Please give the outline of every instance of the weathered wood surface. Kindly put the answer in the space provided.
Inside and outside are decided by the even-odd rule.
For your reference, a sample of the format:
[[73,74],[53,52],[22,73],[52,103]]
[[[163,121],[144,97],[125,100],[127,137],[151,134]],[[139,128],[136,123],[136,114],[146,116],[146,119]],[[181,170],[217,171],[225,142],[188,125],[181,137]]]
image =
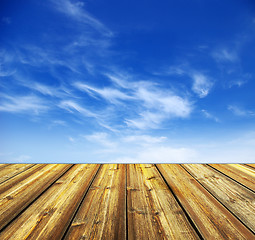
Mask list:
[[182,205],[188,213],[193,222],[205,240],[206,239],[241,239],[245,240],[250,239],[254,239],[254,234],[248,229],[230,212],[220,203],[201,185],[184,169],[180,165],[162,164],[156,165],[165,178],[170,187],[179,200]]
[[86,196],[86,200],[84,200],[71,225],[68,233],[65,239],[71,240],[82,239],[126,239],[126,197],[125,193],[126,183],[126,166],[117,164],[102,165]]
[[18,182],[17,184],[5,191],[0,194],[0,230],[6,225],[16,216],[37,197],[53,182],[70,167],[70,165],[52,164],[51,165],[47,165],[39,171],[34,173],[30,176],[22,181]]
[[25,169],[27,170],[23,170],[24,167],[21,167],[22,171],[15,175],[10,178],[6,179],[5,181],[0,184],[0,194],[4,192],[19,183],[20,183],[27,178],[33,174],[38,172],[40,170],[46,166],[46,164],[35,164],[37,165],[29,166],[30,167]]
[[[59,179],[38,199],[16,219],[12,223],[8,225],[0,235],[0,239],[61,239],[74,215],[90,183],[98,170],[99,165],[91,165],[75,165],[64,175]],[[66,165],[57,165],[57,167],[66,167]]]
[[249,188],[255,192],[255,169],[252,168],[248,166],[239,164],[208,164],[212,167],[223,173],[227,176],[230,177],[236,181],[240,183]]
[[2,164],[4,165],[0,166],[0,184],[17,175],[22,172],[23,172],[27,169],[31,168],[34,164]]
[[144,240],[158,239],[255,239],[254,231],[255,227],[255,181],[254,177],[255,171],[254,164],[243,165],[237,164],[212,164],[208,165],[194,164],[155,164],[80,164],[76,165],[66,164],[0,164],[0,239],[6,240],[41,239],[63,240],[80,239],[140,239]]
[[199,239],[199,238],[176,200],[161,177],[154,165],[148,164],[127,165],[127,199],[128,221],[128,235],[129,239],[146,239],[150,240],[161,239]]
[[255,233],[255,193],[244,187],[233,180],[220,173],[206,165],[192,164],[183,164],[184,168],[216,198],[228,209],[236,216],[247,226]]

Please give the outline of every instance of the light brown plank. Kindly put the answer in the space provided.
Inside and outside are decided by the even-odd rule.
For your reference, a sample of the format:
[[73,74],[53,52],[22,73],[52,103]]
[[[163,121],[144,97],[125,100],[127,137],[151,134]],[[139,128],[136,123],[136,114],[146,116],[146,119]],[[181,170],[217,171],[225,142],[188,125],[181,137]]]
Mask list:
[[255,164],[244,164],[250,167],[255,168]]
[[37,197],[54,182],[57,178],[72,166],[69,164],[61,165],[63,164],[49,164],[44,167],[27,178],[0,194],[0,230],[5,226],[26,207]]
[[60,178],[42,195],[31,205],[22,214],[6,227],[2,233],[0,233],[0,239],[24,239],[28,240],[35,239],[61,239],[66,230],[80,203],[99,167],[99,165],[93,164],[79,164],[74,166]]
[[23,172],[28,169],[32,167],[35,164],[9,164],[1,169],[0,170],[0,184],[15,176],[20,173]]
[[188,173],[180,165],[174,164],[158,164],[157,166],[163,175],[176,196],[177,196],[182,205],[188,213],[191,218],[204,239],[237,239],[241,240],[254,239],[254,234],[247,228],[235,217],[220,203],[203,187]]
[[71,240],[82,239],[121,239],[126,240],[126,194],[125,196],[126,188],[126,167],[122,164],[103,164],[91,186],[73,222],[65,239]]
[[163,239],[200,239],[197,235],[180,206],[161,177],[154,165],[148,164],[139,164],[133,165],[129,164],[127,170],[127,190],[128,224],[128,239],[144,239],[148,240]]
[[11,164],[0,164],[0,169],[4,168],[9,165]]
[[183,167],[193,176],[213,195],[226,207],[236,216],[247,226],[255,233],[255,193],[239,184],[236,182],[206,165],[198,164],[184,164]]
[[244,165],[236,164],[209,164],[209,166],[210,166],[225,174],[233,179],[249,188],[254,191],[255,191],[255,169],[248,167]]
[[22,172],[18,172],[20,173],[16,175],[11,178],[7,179],[7,180],[0,184],[0,194],[1,194],[7,190],[8,190],[12,187],[21,182],[25,179],[41,169],[47,165],[45,164],[36,164],[32,166],[31,166],[27,169]]

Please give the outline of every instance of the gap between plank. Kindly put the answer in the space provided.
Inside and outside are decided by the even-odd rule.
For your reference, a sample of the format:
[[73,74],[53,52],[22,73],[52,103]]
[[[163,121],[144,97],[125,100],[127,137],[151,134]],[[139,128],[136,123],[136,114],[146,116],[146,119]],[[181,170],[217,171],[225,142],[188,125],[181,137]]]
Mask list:
[[87,189],[84,194],[84,195],[81,200],[77,208],[74,212],[73,216],[70,221],[70,222],[67,227],[66,230],[63,235],[61,239],[64,240],[69,230],[74,219],[82,204],[91,186],[95,179],[98,174],[98,173],[102,166],[102,165],[101,163],[97,170],[95,174],[94,173],[94,177],[91,180],[90,184],[88,185]]
[[5,226],[0,230],[1,232],[3,231],[15,220],[25,211],[40,197],[51,187],[54,183],[71,169],[74,165],[71,165],[70,168],[69,168],[65,171],[54,181],[40,194],[26,207],[14,218]]
[[237,216],[226,206],[215,196],[202,184],[197,180],[195,176],[194,176],[186,169],[181,165],[180,165],[187,173],[193,177],[196,181],[197,182],[212,196],[216,199],[219,203],[220,204],[226,209],[236,218],[249,230],[254,234],[255,234],[255,232],[249,227]]
[[[253,192],[254,194],[255,192],[255,191],[251,189],[245,185],[239,182],[226,174],[217,169],[212,166],[208,164],[206,164],[206,165],[220,173],[225,176],[231,179],[235,182],[249,190]],[[249,167],[248,165],[247,167]]]
[[168,187],[170,191],[179,205],[183,211],[188,220],[195,231],[200,239],[203,240],[205,240],[198,229],[195,224],[191,218],[188,213],[183,206],[176,195],[174,193],[172,189],[168,183],[163,175],[158,168],[156,164],[154,164],[155,167],[159,173],[159,174],[162,178]]

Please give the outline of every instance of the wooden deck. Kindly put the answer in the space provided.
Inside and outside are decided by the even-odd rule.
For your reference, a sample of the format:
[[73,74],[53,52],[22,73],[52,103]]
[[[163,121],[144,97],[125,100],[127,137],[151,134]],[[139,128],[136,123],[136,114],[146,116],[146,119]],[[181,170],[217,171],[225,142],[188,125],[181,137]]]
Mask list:
[[255,164],[242,165],[238,164],[186,164],[182,165],[174,164],[105,164],[101,165],[97,164],[0,164],[0,240],[39,239],[47,240],[68,239],[80,240],[91,239],[140,239],[150,240],[163,239],[238,239],[251,240],[255,239]]

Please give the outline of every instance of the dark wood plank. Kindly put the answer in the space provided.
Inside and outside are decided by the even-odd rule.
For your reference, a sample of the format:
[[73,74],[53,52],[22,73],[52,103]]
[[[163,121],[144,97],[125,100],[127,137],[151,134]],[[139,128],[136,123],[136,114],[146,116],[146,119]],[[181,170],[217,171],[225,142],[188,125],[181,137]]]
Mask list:
[[239,184],[238,183],[206,165],[200,164],[184,164],[183,167],[193,176],[213,195],[227,208],[236,216],[247,226],[255,233],[255,207],[254,203],[255,199],[255,193]]
[[[4,229],[0,234],[0,239],[4,239],[8,240],[15,239],[24,239],[28,240],[37,239],[61,239],[67,228],[78,207],[98,169],[100,165],[92,164],[79,164],[74,166],[70,169],[60,178],[45,192],[19,216]],[[57,168],[61,167],[63,165],[59,164]],[[49,171],[53,174],[53,170]]]
[[122,164],[103,164],[91,186],[73,221],[65,239],[71,240],[82,239],[121,239],[126,240],[126,167]]
[[182,209],[172,194],[157,170],[154,165],[148,164],[137,164],[133,165],[129,164],[127,167],[127,193],[128,221],[128,239],[144,239],[148,240],[163,239],[199,239],[199,238],[188,220]]
[[218,201],[202,186],[184,169],[180,165],[174,164],[158,164],[157,166],[160,171],[164,176],[167,182],[176,196],[179,200],[191,218],[204,239],[237,239],[241,240],[254,239],[254,234],[247,228],[229,211]]

